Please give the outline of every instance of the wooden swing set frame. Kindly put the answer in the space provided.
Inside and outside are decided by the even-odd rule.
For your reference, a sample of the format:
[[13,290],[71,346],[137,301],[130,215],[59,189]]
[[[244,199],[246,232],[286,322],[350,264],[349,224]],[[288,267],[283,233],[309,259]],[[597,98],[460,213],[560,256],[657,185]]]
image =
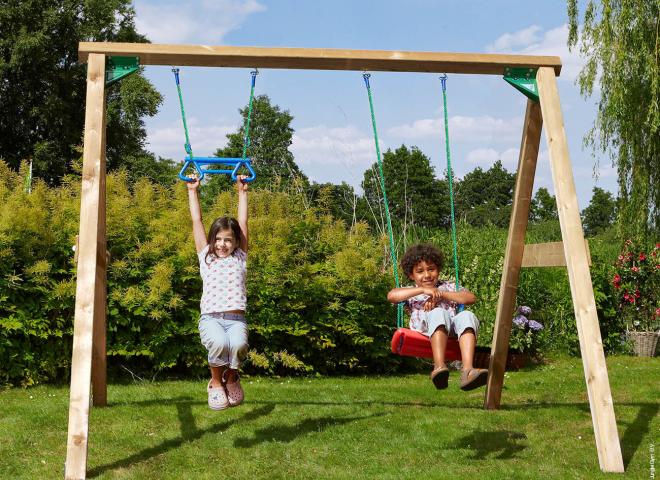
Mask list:
[[[560,57],[544,56],[291,48],[275,48],[80,42],[79,61],[88,63],[77,278],[65,479],[81,479],[86,478],[90,397],[94,406],[107,406],[106,351],[106,174],[105,71],[107,56],[136,56],[142,65],[261,68],[445,73],[503,75],[508,67],[524,67],[536,70],[539,102],[527,101],[512,209],[497,308],[484,408],[499,409],[520,269],[525,265],[542,266],[563,264],[567,266],[600,469],[606,472],[623,472],[624,468],[589,268],[589,257],[584,238],[556,80],[561,70]],[[563,243],[526,246],[524,243],[543,122],[547,142]]]

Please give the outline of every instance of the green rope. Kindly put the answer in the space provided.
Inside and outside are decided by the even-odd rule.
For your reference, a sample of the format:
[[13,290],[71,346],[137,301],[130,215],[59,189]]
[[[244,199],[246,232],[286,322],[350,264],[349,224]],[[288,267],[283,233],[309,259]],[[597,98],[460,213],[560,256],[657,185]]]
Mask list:
[[250,127],[251,117],[253,107],[253,103],[255,84],[255,79],[258,74],[258,70],[251,71],[252,81],[249,102],[248,113],[246,121],[244,142],[242,156],[242,160],[245,161],[247,153],[247,149],[250,143],[249,131]]
[[[174,73],[179,101],[186,142],[185,149],[191,160],[194,158],[189,138],[189,134],[185,114],[184,102],[183,101],[179,78],[179,69],[174,67],[171,71]],[[258,70],[255,70],[251,72],[252,77],[248,111],[246,122],[244,142],[242,156],[242,161],[245,161],[247,153],[247,149],[250,143],[250,138],[249,133],[253,104],[256,74],[258,76]]]
[[[389,240],[390,248],[390,252],[393,264],[393,269],[396,287],[399,288],[400,284],[397,265],[397,259],[395,249],[393,233],[386,191],[383,167],[379,145],[376,122],[371,91],[369,81],[370,74],[364,72],[363,76],[367,90],[370,107],[373,130],[379,170],[380,182],[384,201]],[[403,328],[403,303],[397,304],[397,324],[398,328]]]
[[172,70],[175,75],[177,89],[182,119],[185,135],[186,142],[185,147],[190,159],[193,159],[193,155],[192,148],[190,143],[189,136],[185,114],[184,104],[183,102],[182,93],[178,76],[179,70],[178,68],[172,68]]
[[451,222],[452,234],[453,252],[455,272],[455,283],[456,291],[459,291],[459,272],[457,246],[457,242],[455,218],[454,204],[453,183],[453,174],[451,166],[448,124],[447,99],[446,92],[446,84],[447,76],[445,74],[440,78],[442,83],[444,114],[445,133],[446,153],[447,161],[449,193],[450,197]]

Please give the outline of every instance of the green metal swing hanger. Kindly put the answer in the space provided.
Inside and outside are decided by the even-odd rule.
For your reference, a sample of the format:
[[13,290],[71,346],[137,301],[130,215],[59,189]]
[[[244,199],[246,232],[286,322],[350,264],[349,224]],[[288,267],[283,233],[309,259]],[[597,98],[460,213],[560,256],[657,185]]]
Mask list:
[[538,86],[537,85],[536,78],[537,68],[522,68],[506,67],[504,74],[504,80],[522,93],[530,99],[536,102],[539,102]]

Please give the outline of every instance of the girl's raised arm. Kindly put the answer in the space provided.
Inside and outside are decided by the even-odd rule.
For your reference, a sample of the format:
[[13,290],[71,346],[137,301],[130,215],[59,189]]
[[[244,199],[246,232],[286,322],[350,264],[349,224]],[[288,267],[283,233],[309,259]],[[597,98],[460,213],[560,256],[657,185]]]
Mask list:
[[201,211],[198,194],[199,180],[195,175],[192,175],[193,181],[187,182],[189,205],[192,220],[193,234],[197,253],[201,252],[207,244],[206,236],[202,221]]
[[238,192],[238,207],[237,218],[241,231],[241,236],[239,245],[242,250],[247,253],[248,249],[248,201],[247,199],[248,183],[243,180],[248,177],[244,175],[237,175],[236,187]]

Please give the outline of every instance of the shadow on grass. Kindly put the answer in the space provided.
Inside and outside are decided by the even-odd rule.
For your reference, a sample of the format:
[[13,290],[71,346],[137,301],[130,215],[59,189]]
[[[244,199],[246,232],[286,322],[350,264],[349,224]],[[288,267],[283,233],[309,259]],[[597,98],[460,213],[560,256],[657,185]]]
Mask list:
[[217,433],[225,430],[235,423],[249,421],[269,414],[274,410],[274,405],[268,405],[254,409],[237,418],[214,425],[206,429],[198,430],[195,424],[191,406],[199,402],[187,401],[189,402],[179,401],[176,405],[181,426],[181,436],[164,441],[157,445],[147,448],[132,455],[126,458],[118,460],[112,463],[96,467],[88,472],[88,478],[96,477],[107,471],[122,468],[126,468],[154,457],[181,446],[186,443],[200,439],[203,435]]
[[527,438],[524,433],[511,431],[476,431],[459,439],[448,448],[454,449],[470,449],[474,452],[471,459],[476,460],[486,460],[493,455],[498,459],[510,459],[516,457],[516,455],[527,447],[525,444]]
[[[289,405],[294,406],[306,405],[315,406],[367,406],[372,405],[388,407],[412,407],[435,408],[439,407],[483,410],[483,406],[480,399],[480,404],[467,404],[462,406],[458,406],[455,400],[449,400],[445,402],[415,401],[391,401],[369,400],[345,401],[338,402],[334,401],[298,400],[250,400],[245,401],[251,405],[278,405],[285,406]],[[186,396],[181,397],[161,398],[157,399],[138,401],[126,401],[112,402],[108,407],[138,406],[145,407],[156,405],[184,403],[188,403],[192,405],[206,405],[206,401],[202,400],[193,401],[190,397]]]
[[[174,439],[111,465],[95,468],[90,474],[129,465],[176,447],[185,441],[196,439],[207,433],[214,433],[227,428],[230,424],[223,424],[204,431],[197,431],[190,409],[191,405],[206,405],[204,401],[194,401],[188,396],[164,399],[118,402],[111,406],[140,406],[161,405],[165,402],[176,405],[181,423],[182,435],[181,439]],[[252,412],[266,412],[259,415],[267,415],[277,406],[374,406],[405,408],[449,408],[453,410],[483,410],[482,403],[459,406],[453,399],[449,401],[377,401],[367,400],[338,402],[334,401],[292,400],[264,400],[248,401],[252,405],[263,405]],[[624,464],[626,468],[639,448],[643,439],[648,435],[651,422],[657,415],[660,408],[659,403],[637,402],[615,402],[615,406],[639,408],[635,419],[630,423],[621,421],[619,416],[618,425],[625,429],[620,439]],[[324,417],[316,419],[306,420],[296,427],[273,427],[257,433],[254,439],[239,439],[235,446],[246,448],[258,443],[273,440],[287,442],[293,439],[291,431],[297,431],[297,435],[320,428],[324,428],[334,422],[338,424],[369,417],[341,418]],[[590,408],[588,402],[539,402],[527,401],[520,403],[502,404],[500,410],[514,412],[518,411],[560,408],[576,408],[590,415]],[[505,440],[510,442],[520,440],[515,438],[516,432],[478,432],[463,438],[466,445],[483,445],[482,436],[495,436],[496,443]],[[488,441],[484,447],[476,450],[475,455],[491,453]],[[514,450],[504,450],[500,455],[517,451],[513,446]],[[143,453],[155,449],[160,449],[151,455]],[[137,456],[145,457],[134,460],[129,460]]]
[[629,424],[621,439],[621,444],[624,467],[626,470],[629,464],[640,445],[642,440],[649,432],[649,426],[652,420],[658,414],[659,406],[656,402],[655,404],[642,404],[633,422]]
[[235,440],[234,446],[240,448],[250,448],[261,443],[274,442],[282,442],[287,443],[292,441],[297,437],[302,436],[311,432],[322,432],[328,428],[360,420],[383,416],[386,414],[382,413],[365,416],[355,417],[322,417],[306,419],[293,426],[280,425],[256,430],[253,438],[239,438]]

